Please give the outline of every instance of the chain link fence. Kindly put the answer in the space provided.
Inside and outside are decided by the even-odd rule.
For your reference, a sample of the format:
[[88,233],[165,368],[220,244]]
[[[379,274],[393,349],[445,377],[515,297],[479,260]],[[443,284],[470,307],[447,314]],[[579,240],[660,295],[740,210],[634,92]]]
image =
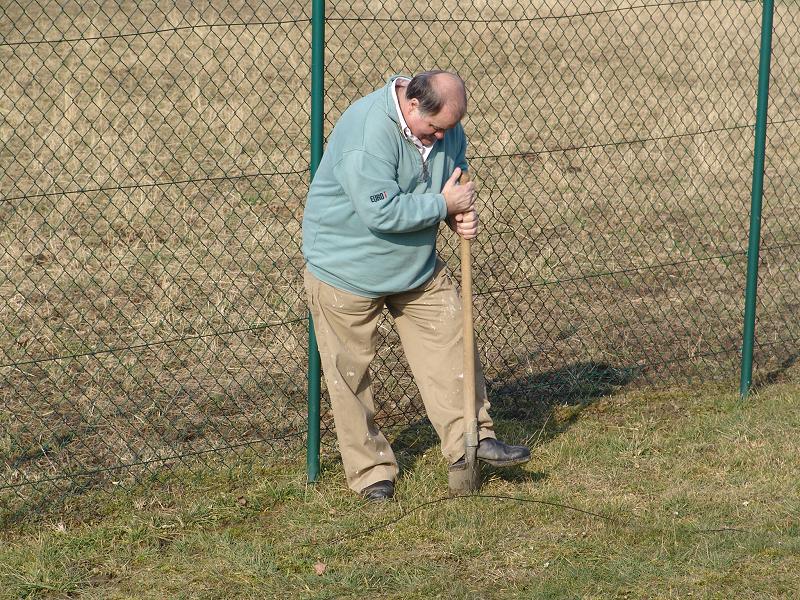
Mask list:
[[[300,224],[309,175],[311,7],[298,1],[140,2],[13,0],[0,5],[0,455],[0,513],[4,520],[107,479],[139,479],[174,465],[201,471],[211,461],[231,466],[252,451],[271,456],[302,443],[306,429],[306,309],[302,293]],[[556,403],[581,401],[633,384],[684,385],[693,377],[735,378],[741,341],[761,5],[752,1],[622,2],[502,0],[368,3],[358,0],[330,4],[326,17],[325,74],[326,134],[346,106],[396,73],[410,74],[433,67],[457,70],[467,82],[471,104],[464,125],[471,144],[467,155],[479,185],[483,232],[474,248],[476,331],[496,417],[539,423]],[[800,336],[798,260],[798,93],[800,4],[786,1],[776,7],[756,354],[759,377],[770,381],[795,360]],[[387,319],[374,375],[381,422],[388,427],[410,425],[423,417],[421,402]],[[440,252],[457,274],[456,241],[443,233]],[[323,409],[323,430],[333,425]]]

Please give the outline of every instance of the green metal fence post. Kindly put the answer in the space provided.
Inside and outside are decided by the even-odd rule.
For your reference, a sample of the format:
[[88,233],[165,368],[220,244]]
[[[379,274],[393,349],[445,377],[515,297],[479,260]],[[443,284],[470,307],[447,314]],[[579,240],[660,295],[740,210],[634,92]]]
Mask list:
[[[323,146],[324,61],[324,40],[325,5],[324,0],[312,0],[312,35],[311,46],[312,54],[311,77],[311,147],[310,168],[312,181],[322,156]],[[320,469],[320,413],[321,363],[312,319],[309,314],[308,325],[309,353],[308,360],[307,475],[308,482],[312,483],[318,480]]]
[[754,164],[751,197],[751,211],[748,254],[747,281],[745,300],[745,308],[740,385],[740,395],[742,399],[747,398],[751,387],[756,306],[763,184],[767,119],[774,6],[773,0],[763,0],[757,104],[755,133]]

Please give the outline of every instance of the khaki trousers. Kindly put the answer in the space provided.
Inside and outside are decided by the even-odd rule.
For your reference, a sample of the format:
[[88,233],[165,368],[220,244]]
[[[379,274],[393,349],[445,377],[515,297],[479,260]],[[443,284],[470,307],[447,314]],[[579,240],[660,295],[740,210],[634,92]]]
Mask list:
[[[305,287],[317,337],[323,370],[330,397],[339,446],[349,487],[357,492],[381,480],[394,480],[398,473],[398,466],[390,445],[374,422],[375,406],[372,393],[369,366],[376,353],[378,321],[384,307],[390,312],[430,420],[440,439],[444,456],[451,464],[463,456],[463,338],[461,302],[443,262],[438,260],[433,277],[418,289],[374,299],[351,294],[324,283],[305,270]],[[476,404],[480,439],[494,437],[483,373],[476,353]]]

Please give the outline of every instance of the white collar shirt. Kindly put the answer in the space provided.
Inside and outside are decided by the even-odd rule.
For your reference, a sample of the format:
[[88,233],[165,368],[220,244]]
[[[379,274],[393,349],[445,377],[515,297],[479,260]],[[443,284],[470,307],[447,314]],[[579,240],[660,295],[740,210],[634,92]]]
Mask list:
[[400,125],[403,132],[406,138],[413,143],[420,153],[423,161],[427,160],[433,146],[426,146],[412,133],[405,120],[400,107],[397,91],[396,83],[401,80],[407,82],[411,80],[403,78],[399,78],[395,80],[395,85],[392,85],[392,94]]

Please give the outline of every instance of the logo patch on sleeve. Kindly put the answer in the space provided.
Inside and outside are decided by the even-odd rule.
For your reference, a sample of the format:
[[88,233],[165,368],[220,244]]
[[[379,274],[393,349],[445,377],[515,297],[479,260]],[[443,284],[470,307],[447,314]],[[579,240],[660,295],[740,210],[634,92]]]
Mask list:
[[381,193],[373,195],[370,196],[370,200],[372,203],[384,200],[388,198],[388,193],[385,191],[381,192]]

